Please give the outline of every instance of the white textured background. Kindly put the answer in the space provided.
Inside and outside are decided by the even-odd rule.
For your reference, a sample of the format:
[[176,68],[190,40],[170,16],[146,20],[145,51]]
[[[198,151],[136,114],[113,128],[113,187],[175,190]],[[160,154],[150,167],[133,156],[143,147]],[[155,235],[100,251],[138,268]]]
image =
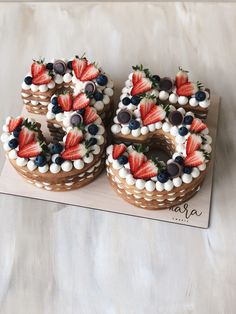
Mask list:
[[[8,4],[1,3],[0,8],[0,79],[1,103],[0,119],[1,125],[6,115],[19,113],[21,105],[20,96],[20,84],[33,56],[55,57],[69,56],[86,51],[89,58],[98,61],[116,80],[117,94],[132,65],[141,62],[162,75],[173,75],[179,65],[190,70],[193,78],[202,81],[222,97],[212,206],[211,225],[208,230],[204,230],[67,206],[0,195],[0,314],[7,314],[157,314],[190,314],[234,314],[236,310],[236,211],[235,207],[236,175],[235,161],[236,139],[236,90],[235,86],[236,72],[236,45],[235,41],[236,19],[236,4],[180,4],[169,3],[163,4],[100,4]],[[1,149],[1,163],[5,160]]]

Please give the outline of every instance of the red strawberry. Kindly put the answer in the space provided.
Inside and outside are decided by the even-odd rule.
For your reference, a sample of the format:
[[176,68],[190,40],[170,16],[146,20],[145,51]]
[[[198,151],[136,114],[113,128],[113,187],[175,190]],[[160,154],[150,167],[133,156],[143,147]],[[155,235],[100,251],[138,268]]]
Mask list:
[[140,109],[139,107],[141,114],[142,119],[143,121],[146,116],[151,110],[155,105],[156,101],[155,101],[152,99],[147,98],[143,98],[140,103]]
[[206,128],[207,128],[206,124],[203,123],[200,119],[196,118],[195,117],[191,125],[190,131],[199,133]]
[[160,106],[154,106],[145,117],[143,121],[143,124],[146,126],[150,124],[152,124],[161,121],[165,118],[166,114],[166,111]]
[[58,96],[58,103],[63,110],[66,111],[70,111],[72,107],[72,103],[73,101],[72,96],[69,92],[65,92],[67,93],[61,94]]
[[65,147],[66,149],[73,146],[77,145],[81,140],[83,138],[83,134],[81,130],[79,128],[75,127],[73,129],[69,131],[66,137]]
[[184,84],[188,82],[188,71],[186,71],[181,68],[179,68],[179,70],[176,76],[176,80],[175,83],[177,88],[178,88]]
[[129,161],[131,173],[135,173],[146,160],[146,156],[141,152],[134,150],[129,155]]
[[141,78],[133,87],[131,91],[131,95],[133,96],[135,95],[144,93],[150,90],[151,90],[152,86],[152,83],[150,79],[146,78]]
[[176,93],[180,96],[187,96],[187,97],[192,95],[196,93],[198,91],[198,87],[197,84],[189,82],[186,83],[182,85],[178,88],[177,87]]
[[33,78],[34,78],[42,73],[46,70],[45,64],[41,61],[35,61],[35,59],[31,66],[31,73]]
[[52,80],[52,78],[49,74],[49,71],[43,71],[45,72],[40,72],[37,76],[33,78],[32,82],[36,85],[47,84]]
[[94,110],[90,107],[88,105],[85,109],[84,117],[84,121],[85,125],[89,125],[88,124],[92,123],[99,118],[98,114],[94,111],[96,110]]
[[74,71],[76,78],[79,79],[86,68],[87,66],[87,59],[85,58],[78,58],[76,56],[72,62],[72,67]]
[[146,76],[144,71],[140,70],[138,70],[138,69],[134,71],[132,77],[132,82],[134,86],[140,79],[141,79]]
[[81,81],[87,81],[92,80],[98,76],[99,72],[98,68],[93,64],[89,64],[85,69],[82,74],[80,78]]
[[204,161],[204,156],[202,152],[200,151],[195,151],[193,152],[186,157],[184,163],[185,166],[195,167],[201,165]]
[[77,144],[77,145],[67,148],[61,155],[63,159],[68,160],[74,160],[82,158],[86,155],[87,151],[84,145],[82,144]]
[[22,117],[18,117],[15,119],[11,119],[8,126],[9,130],[9,132],[13,132],[23,121],[23,118]]
[[125,152],[126,148],[127,147],[123,144],[114,144],[113,148],[113,152],[112,153],[113,159],[117,159],[118,158]]
[[20,149],[27,145],[28,144],[34,141],[35,137],[35,132],[31,130],[26,127],[23,127],[21,131],[20,130],[19,139],[19,147]]
[[34,141],[26,145],[18,151],[17,155],[22,158],[29,158],[38,156],[42,151],[42,147],[41,147],[39,142],[36,142]]
[[193,134],[189,136],[187,140],[186,149],[186,154],[188,155],[195,151],[199,149],[200,146],[202,141],[200,136],[195,134]]
[[144,179],[146,180],[151,178],[157,175],[158,171],[158,169],[154,162],[151,160],[149,160],[147,161],[141,165],[141,166],[134,174],[134,178],[139,179]]
[[73,103],[73,110],[78,110],[84,108],[88,106],[90,102],[90,100],[86,94],[85,93],[81,93],[79,94],[74,98]]

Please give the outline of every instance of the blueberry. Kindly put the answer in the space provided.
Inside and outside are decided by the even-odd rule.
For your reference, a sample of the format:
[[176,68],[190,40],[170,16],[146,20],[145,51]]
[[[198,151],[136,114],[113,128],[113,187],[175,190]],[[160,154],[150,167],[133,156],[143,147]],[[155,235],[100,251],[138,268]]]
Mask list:
[[83,116],[85,112],[85,108],[84,108],[77,110],[78,113]]
[[24,81],[27,85],[31,85],[32,83],[32,77],[30,76],[26,76],[28,77],[25,77]]
[[18,138],[21,130],[21,126],[18,126],[13,132],[14,137],[17,138]]
[[183,157],[179,156],[178,155],[175,159],[175,160],[178,164],[183,165],[184,161]]
[[105,86],[107,84],[108,80],[106,76],[102,74],[100,74],[96,79],[97,84],[101,86]]
[[57,105],[58,103],[58,98],[57,97],[53,97],[53,100],[52,98],[51,102],[53,105]]
[[71,70],[73,69],[72,65],[72,61],[69,61],[67,64],[67,68]]
[[61,165],[64,161],[64,159],[62,157],[58,156],[57,158],[56,156],[55,162],[57,165]]
[[140,98],[137,96],[133,96],[131,99],[131,103],[134,105],[138,105],[140,102]]
[[56,143],[55,144],[54,143],[52,147],[51,151],[52,149],[52,154],[60,154],[62,152],[63,148],[63,147],[60,143]]
[[97,125],[95,124],[91,124],[90,126],[89,124],[88,131],[91,135],[96,135],[98,131],[99,130]]
[[192,170],[192,167],[187,166],[183,168],[183,172],[187,174],[191,174]]
[[96,91],[94,94],[94,98],[96,101],[100,101],[103,100],[103,94],[100,92]]
[[92,146],[97,144],[97,139],[93,137],[91,138],[90,138],[88,142],[89,142],[88,145],[88,146]]
[[60,106],[56,105],[54,105],[52,109],[52,112],[55,114],[57,114],[64,111],[62,109]]
[[15,149],[18,145],[18,140],[14,138],[15,139],[11,139],[8,144],[11,149]]
[[167,171],[166,170],[162,170],[157,176],[158,181],[162,183],[164,183],[168,181],[169,177],[169,175]]
[[183,123],[187,125],[191,125],[193,120],[193,117],[190,115],[186,115],[188,116],[185,116]]
[[128,106],[129,105],[131,101],[129,97],[126,97],[122,99],[122,101],[123,105]]
[[132,130],[138,129],[140,126],[140,122],[136,120],[132,119],[133,120],[130,120],[129,124],[129,128]]
[[198,91],[195,93],[195,97],[197,101],[204,101],[206,98],[206,93],[203,91]]
[[160,80],[160,76],[158,75],[153,75],[153,79],[157,82],[161,81]]
[[38,156],[37,156],[35,160],[35,164],[39,167],[44,167],[42,166],[46,165],[47,161],[47,159],[45,155],[40,155]]
[[53,63],[47,63],[46,66],[47,69],[49,70],[53,70]]
[[120,165],[126,165],[124,164],[128,163],[128,157],[124,155],[121,156],[117,159]]
[[178,131],[179,135],[183,136],[187,135],[188,131],[189,130],[185,127],[180,127]]

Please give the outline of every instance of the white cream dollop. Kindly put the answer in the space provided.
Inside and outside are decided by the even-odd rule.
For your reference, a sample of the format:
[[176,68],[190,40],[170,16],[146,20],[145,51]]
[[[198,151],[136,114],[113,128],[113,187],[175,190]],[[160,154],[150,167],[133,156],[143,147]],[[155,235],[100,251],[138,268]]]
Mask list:
[[74,167],[78,170],[79,170],[83,169],[84,165],[84,164],[83,160],[79,159],[77,160],[75,160],[74,163]]
[[71,161],[64,161],[61,166],[62,170],[66,172],[68,172],[72,170],[73,166]]
[[156,184],[152,181],[150,180],[146,182],[145,185],[146,190],[150,192],[154,191],[156,187]]
[[55,174],[60,172],[61,168],[60,165],[56,164],[57,163],[52,163],[50,166],[50,172]]
[[29,160],[27,164],[27,168],[31,171],[34,171],[37,167],[34,161],[33,160]]
[[145,185],[145,181],[141,179],[137,179],[136,181],[136,185],[135,183],[137,189],[141,190],[144,189]]
[[46,173],[49,169],[49,168],[48,164],[45,165],[41,167],[38,167],[39,172],[44,173]]

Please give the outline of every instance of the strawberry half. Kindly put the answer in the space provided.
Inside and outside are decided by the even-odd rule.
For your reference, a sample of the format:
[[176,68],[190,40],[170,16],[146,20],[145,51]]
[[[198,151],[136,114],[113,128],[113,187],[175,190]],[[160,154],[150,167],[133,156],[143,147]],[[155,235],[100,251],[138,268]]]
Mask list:
[[175,83],[177,88],[178,88],[184,84],[188,82],[188,71],[186,71],[181,68],[179,68],[179,70],[176,76],[176,80]]
[[80,78],[81,81],[87,81],[92,80],[96,78],[98,76],[99,72],[98,68],[93,64],[89,64],[85,69],[82,74]]
[[199,133],[203,130],[207,128],[206,124],[203,123],[200,119],[196,118],[194,118],[191,125],[190,131],[193,132]]
[[73,110],[78,110],[84,108],[88,106],[90,102],[90,98],[88,98],[88,97],[85,93],[81,93],[79,94],[74,98],[73,103]]
[[137,171],[146,160],[146,156],[141,152],[137,152],[136,149],[129,154],[128,160],[129,158],[130,169],[133,174]]
[[133,87],[131,91],[131,95],[133,96],[135,95],[144,93],[150,90],[151,90],[152,86],[152,83],[150,79],[146,78],[144,78],[142,77],[141,79],[137,81],[135,85]]
[[152,124],[161,121],[165,118],[166,114],[166,111],[160,106],[155,106],[150,110],[143,120],[143,124],[146,126],[150,124]]
[[92,123],[99,118],[98,114],[94,111],[96,110],[94,110],[90,107],[88,105],[85,109],[84,117],[84,121],[85,125],[89,125],[88,124]]
[[140,102],[140,107],[139,107],[142,119],[143,121],[146,116],[151,110],[155,105],[156,101],[152,99],[146,98],[147,97],[143,98]]
[[82,158],[86,155],[87,151],[86,147],[82,144],[77,144],[77,145],[67,148],[61,155],[62,158],[66,160],[76,160]]
[[184,96],[188,97],[196,93],[199,89],[197,84],[189,82],[186,83],[182,85],[178,88],[177,87],[176,93],[180,96]]
[[45,64],[41,61],[35,61],[35,59],[31,66],[31,73],[33,78],[39,75],[45,71],[46,69],[46,68]]
[[75,75],[77,79],[80,79],[81,76],[85,69],[86,69],[87,65],[88,62],[86,58],[81,58],[75,57],[72,62],[72,67],[74,71]]
[[200,151],[195,151],[193,152],[185,158],[184,164],[185,166],[196,167],[200,165],[204,162],[204,156],[202,152]]
[[134,86],[140,79],[141,79],[145,77],[146,77],[145,72],[141,70],[135,70],[133,73],[132,78],[132,82]]
[[117,159],[118,158],[126,151],[126,146],[123,144],[114,144],[112,154],[113,159]]
[[58,103],[63,110],[66,111],[70,111],[72,107],[72,103],[73,101],[72,96],[68,91],[67,93],[61,94],[58,96]]
[[15,119],[11,119],[8,126],[9,130],[9,132],[13,132],[18,126],[20,126],[23,121],[23,118],[22,117],[18,117]]
[[49,71],[43,71],[45,72],[40,72],[37,76],[33,78],[32,82],[36,85],[47,84],[51,82],[52,78],[49,73]]
[[151,178],[157,175],[158,171],[158,168],[152,160],[149,160],[147,161],[141,165],[141,167],[133,174],[134,178],[139,179],[144,179],[146,180]]
[[17,155],[22,158],[29,158],[38,156],[42,151],[43,150],[39,142],[35,142],[35,141],[26,145],[18,151]]
[[65,147],[66,149],[73,146],[77,145],[81,141],[83,137],[83,133],[82,132],[78,127],[74,127],[73,129],[69,131],[66,137]]
[[19,147],[20,149],[27,145],[28,144],[34,141],[35,137],[35,132],[31,130],[26,127],[23,127],[20,132],[19,137]]
[[186,154],[188,155],[195,151],[199,149],[200,146],[202,141],[200,136],[195,134],[193,134],[189,136],[187,140],[186,149]]

